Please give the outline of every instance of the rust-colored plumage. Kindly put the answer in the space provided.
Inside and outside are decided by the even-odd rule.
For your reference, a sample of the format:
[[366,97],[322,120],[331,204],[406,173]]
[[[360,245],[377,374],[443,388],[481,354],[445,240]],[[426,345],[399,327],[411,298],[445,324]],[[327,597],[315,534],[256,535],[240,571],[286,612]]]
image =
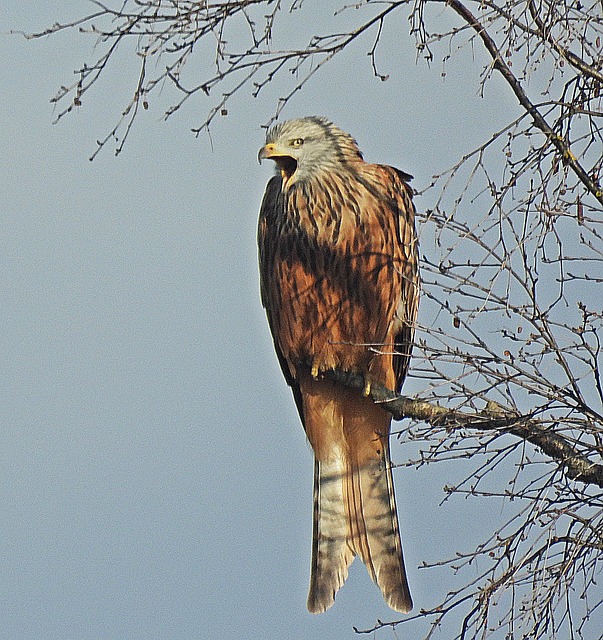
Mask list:
[[412,607],[400,542],[389,453],[390,414],[362,395],[320,378],[320,372],[334,368],[363,374],[368,385],[372,380],[399,391],[407,372],[418,303],[417,247],[409,175],[388,166],[365,163],[354,139],[323,118],[309,117],[282,123],[272,128],[258,157],[276,160],[278,173],[269,181],[261,208],[258,233],[262,301],[265,306],[280,365],[294,395],[299,413],[315,455],[314,518],[312,569],[308,608],[317,614],[332,605],[336,593],[346,579],[349,565],[359,555],[391,608],[407,613]]

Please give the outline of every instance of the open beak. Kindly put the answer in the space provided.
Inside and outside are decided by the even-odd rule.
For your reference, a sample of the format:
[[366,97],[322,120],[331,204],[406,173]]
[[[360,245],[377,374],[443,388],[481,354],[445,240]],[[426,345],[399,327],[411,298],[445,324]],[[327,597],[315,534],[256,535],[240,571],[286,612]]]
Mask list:
[[272,143],[268,143],[258,151],[258,161],[260,164],[263,159],[271,159],[275,161],[283,179],[283,183],[286,184],[297,169],[297,163],[296,159],[279,150],[276,144]]

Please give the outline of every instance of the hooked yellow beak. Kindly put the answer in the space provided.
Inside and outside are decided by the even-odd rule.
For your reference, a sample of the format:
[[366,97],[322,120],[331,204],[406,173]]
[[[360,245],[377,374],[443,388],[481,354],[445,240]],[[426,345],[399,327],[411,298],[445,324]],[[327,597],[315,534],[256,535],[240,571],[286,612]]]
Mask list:
[[279,148],[278,144],[272,143],[268,143],[258,151],[258,160],[261,164],[262,159],[271,159],[275,161],[278,169],[280,171],[283,181],[283,185],[287,184],[297,169],[297,160],[288,153]]
[[276,145],[269,143],[264,146],[259,150],[258,155],[258,161],[261,165],[261,160],[275,157],[273,156],[278,155],[276,151]]

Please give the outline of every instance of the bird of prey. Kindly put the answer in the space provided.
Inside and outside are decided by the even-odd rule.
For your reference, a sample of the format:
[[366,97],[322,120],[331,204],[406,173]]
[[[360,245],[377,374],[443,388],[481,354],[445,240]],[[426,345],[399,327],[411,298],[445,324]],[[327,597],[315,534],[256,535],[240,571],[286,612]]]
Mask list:
[[[315,457],[312,563],[308,610],[317,614],[329,608],[348,574],[348,566],[359,555],[390,608],[407,614],[412,607],[400,540],[389,452],[390,414],[367,397],[372,382],[399,391],[408,369],[418,304],[418,257],[410,176],[393,167],[365,162],[355,140],[325,118],[314,116],[283,122],[271,128],[257,158],[275,160],[277,174],[269,181],[261,207],[258,233],[261,293],[281,368],[294,396],[297,408]],[[320,374],[333,369],[364,375],[365,394],[337,384]]]

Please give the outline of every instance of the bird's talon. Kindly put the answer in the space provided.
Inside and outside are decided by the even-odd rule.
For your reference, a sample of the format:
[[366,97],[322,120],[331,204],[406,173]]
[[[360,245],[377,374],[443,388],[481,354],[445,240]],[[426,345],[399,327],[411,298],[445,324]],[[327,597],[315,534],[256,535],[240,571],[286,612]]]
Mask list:
[[312,366],[311,373],[312,378],[316,380],[318,378],[319,372],[319,368],[317,364],[313,364]]
[[365,380],[365,387],[364,385],[363,393],[364,397],[369,397],[371,392],[371,383],[369,379]]

